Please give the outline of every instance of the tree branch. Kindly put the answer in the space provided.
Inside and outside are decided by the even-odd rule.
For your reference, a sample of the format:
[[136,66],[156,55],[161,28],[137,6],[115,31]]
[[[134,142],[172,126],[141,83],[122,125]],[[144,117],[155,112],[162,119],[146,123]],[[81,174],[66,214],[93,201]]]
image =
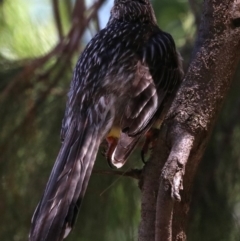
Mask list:
[[[142,206],[142,220],[139,230],[139,240],[144,241],[150,241],[169,240],[179,241],[186,240],[186,232],[189,208],[193,182],[198,165],[203,155],[216,120],[233,78],[239,60],[240,42],[240,29],[238,24],[240,12],[240,1],[226,0],[217,1],[209,0],[205,0],[201,24],[199,30],[199,34],[195,45],[193,57],[187,73],[168,114],[160,134],[158,145],[148,165],[157,166],[158,170],[152,168],[150,171],[143,173]],[[145,218],[147,214],[149,216],[150,224]],[[149,234],[143,231],[150,229]],[[152,226],[157,227],[154,232]],[[146,165],[145,171],[149,169]]]
[[194,140],[193,136],[179,126],[174,130],[173,128],[174,133],[171,133],[171,137],[174,137],[171,150],[167,160],[162,171],[160,182],[160,186],[158,192],[158,200],[156,210],[157,214],[161,214],[156,216],[156,236],[155,240],[172,240],[172,222],[173,208],[174,204],[173,200],[181,201],[180,192],[183,188],[182,179],[185,172],[185,167],[188,160],[189,156]]

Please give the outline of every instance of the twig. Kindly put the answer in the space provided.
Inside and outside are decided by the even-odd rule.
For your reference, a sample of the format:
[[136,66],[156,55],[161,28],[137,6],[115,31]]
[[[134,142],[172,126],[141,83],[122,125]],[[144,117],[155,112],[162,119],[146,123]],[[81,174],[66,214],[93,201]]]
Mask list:
[[119,176],[130,177],[135,179],[140,180],[141,174],[142,174],[142,170],[137,169],[133,169],[131,170],[126,172],[122,171],[118,171],[114,170],[110,171],[106,170],[93,170],[94,175],[95,174],[108,175],[115,175]]
[[54,17],[58,33],[59,37],[59,41],[61,41],[63,37],[63,31],[61,19],[59,9],[59,1],[57,0],[52,0],[53,10]]

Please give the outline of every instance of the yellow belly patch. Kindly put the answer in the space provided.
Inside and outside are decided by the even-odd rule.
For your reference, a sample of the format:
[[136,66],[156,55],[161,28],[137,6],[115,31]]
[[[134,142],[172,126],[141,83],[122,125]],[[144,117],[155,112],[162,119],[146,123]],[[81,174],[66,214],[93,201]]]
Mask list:
[[109,136],[119,138],[120,136],[121,129],[119,127],[115,126],[113,126],[109,132],[107,136]]
[[[120,137],[121,129],[119,126],[112,126],[112,127],[107,135],[107,137],[113,137],[118,138]],[[156,120],[152,127],[152,128],[156,129],[160,129],[161,125],[163,120],[159,119],[157,120]]]

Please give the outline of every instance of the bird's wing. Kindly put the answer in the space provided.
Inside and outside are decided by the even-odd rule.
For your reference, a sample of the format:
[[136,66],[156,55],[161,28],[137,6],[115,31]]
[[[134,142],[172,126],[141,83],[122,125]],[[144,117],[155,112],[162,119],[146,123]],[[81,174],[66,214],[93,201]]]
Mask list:
[[69,233],[74,223],[81,202],[85,192],[100,143],[102,139],[109,130],[112,124],[112,115],[109,103],[109,96],[102,96],[95,104],[84,111],[78,111],[78,114],[71,116],[71,121],[65,134],[65,137],[60,151],[52,171],[42,198],[36,209],[32,219],[32,224],[29,237],[29,241],[60,241]]
[[112,164],[119,168],[123,165],[141,137],[146,133],[156,120],[158,118],[165,112],[167,106],[174,95],[182,77],[181,60],[180,60],[176,51],[174,42],[171,36],[159,30],[157,34],[153,34],[145,46],[141,53],[141,58],[139,61],[135,79],[134,80],[132,86],[131,96],[126,106],[125,112],[121,122],[122,131],[117,145],[111,156]]

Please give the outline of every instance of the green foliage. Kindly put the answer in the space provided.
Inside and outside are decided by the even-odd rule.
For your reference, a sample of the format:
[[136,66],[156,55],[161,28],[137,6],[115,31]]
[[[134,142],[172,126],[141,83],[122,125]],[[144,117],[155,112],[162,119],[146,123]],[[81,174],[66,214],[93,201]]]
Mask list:
[[153,3],[154,8],[156,13],[157,20],[161,28],[165,31],[170,32],[175,40],[178,47],[183,47],[185,44],[194,40],[194,36],[196,28],[194,24],[194,17],[189,8],[188,1],[186,0],[177,1],[175,0],[165,0],[157,1],[159,0],[154,0]]
[[18,0],[12,1],[8,0],[3,3],[1,11],[3,16],[0,21],[2,26],[0,29],[0,52],[9,58],[14,59],[19,59],[31,57],[38,56],[43,54],[51,48],[56,41],[56,37],[55,30],[53,23],[50,18],[49,14],[44,15],[38,14],[32,1],[26,2],[28,1]]

